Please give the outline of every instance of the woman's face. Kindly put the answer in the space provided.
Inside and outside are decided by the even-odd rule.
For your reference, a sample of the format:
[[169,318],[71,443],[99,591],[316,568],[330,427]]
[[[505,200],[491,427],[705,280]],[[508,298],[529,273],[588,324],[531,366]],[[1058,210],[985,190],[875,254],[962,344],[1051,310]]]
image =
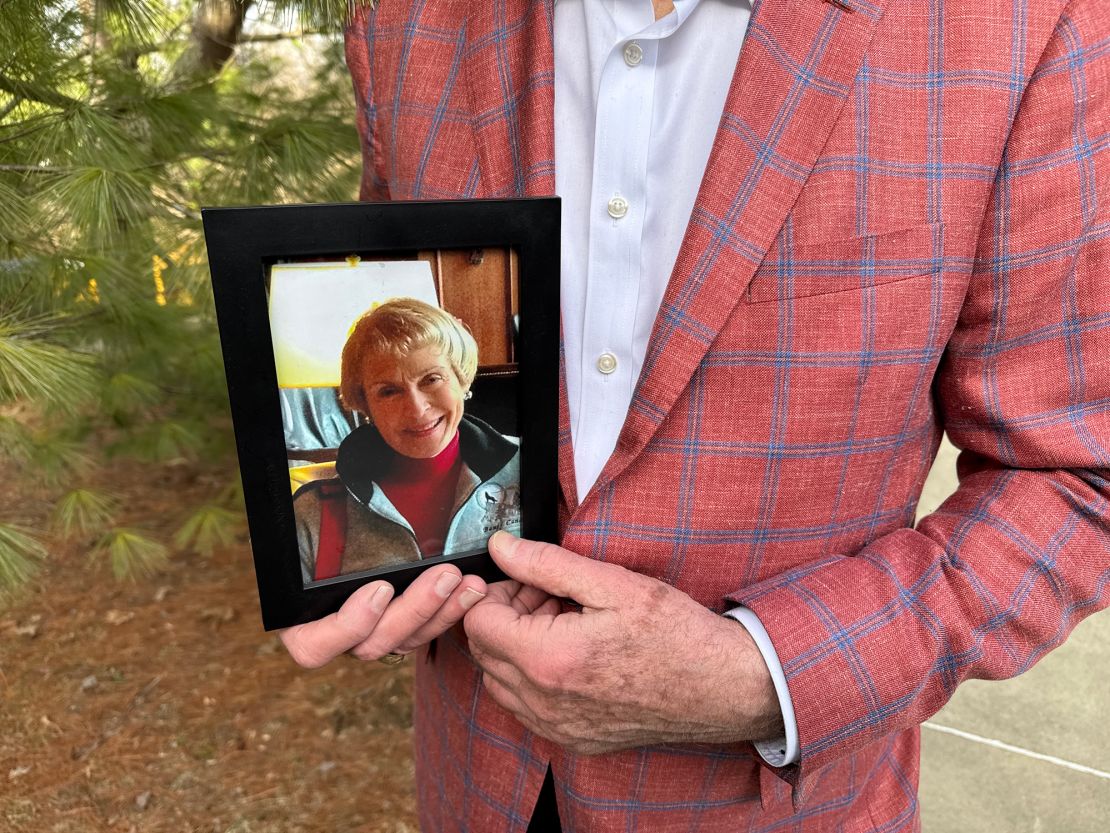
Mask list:
[[364,387],[372,421],[388,445],[401,455],[416,458],[430,458],[442,451],[454,436],[463,413],[464,391],[444,354],[437,347],[425,347],[399,357],[381,354],[370,357],[365,366]]

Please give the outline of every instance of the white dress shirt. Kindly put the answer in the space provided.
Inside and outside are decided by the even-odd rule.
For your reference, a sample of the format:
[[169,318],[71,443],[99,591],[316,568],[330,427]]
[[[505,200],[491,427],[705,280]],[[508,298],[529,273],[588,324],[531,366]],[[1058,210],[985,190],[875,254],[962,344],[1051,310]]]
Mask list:
[[[649,338],[697,195],[750,16],[749,0],[674,0],[674,11],[656,21],[651,0],[557,0],[554,11],[556,192],[562,197],[562,315],[568,396],[578,498],[584,499],[613,451],[641,371]],[[792,763],[798,756],[797,727],[782,668],[766,631],[749,609],[728,611],[750,631],[772,673],[786,728],[786,738],[756,746],[772,765]]]

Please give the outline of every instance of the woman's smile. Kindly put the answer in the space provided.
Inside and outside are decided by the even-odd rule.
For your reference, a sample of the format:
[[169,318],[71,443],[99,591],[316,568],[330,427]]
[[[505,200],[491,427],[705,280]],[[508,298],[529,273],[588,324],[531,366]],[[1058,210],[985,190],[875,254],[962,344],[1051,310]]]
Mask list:
[[417,437],[423,437],[431,435],[444,421],[444,417],[442,416],[430,422],[419,426],[404,429],[409,433]]

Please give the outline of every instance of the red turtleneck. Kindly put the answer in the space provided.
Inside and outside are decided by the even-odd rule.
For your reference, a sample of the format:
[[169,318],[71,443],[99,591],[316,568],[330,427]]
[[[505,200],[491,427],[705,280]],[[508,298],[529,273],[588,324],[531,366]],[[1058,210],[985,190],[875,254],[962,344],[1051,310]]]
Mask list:
[[442,555],[451,517],[462,461],[459,451],[459,437],[458,432],[439,454],[431,458],[412,458],[397,454],[392,455],[392,462],[378,479],[378,484],[393,505],[411,525],[421,552],[425,556]]

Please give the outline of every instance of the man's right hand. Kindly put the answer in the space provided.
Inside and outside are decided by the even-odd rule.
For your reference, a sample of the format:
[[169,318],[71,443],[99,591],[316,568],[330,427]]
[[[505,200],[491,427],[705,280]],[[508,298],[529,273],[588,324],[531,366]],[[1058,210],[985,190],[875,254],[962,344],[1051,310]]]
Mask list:
[[406,654],[431,641],[461,620],[466,612],[486,595],[488,588],[484,580],[474,575],[462,576],[457,567],[450,564],[424,571],[398,598],[393,599],[393,587],[386,581],[376,581],[361,587],[349,597],[338,611],[318,620],[279,631],[280,637],[294,661],[306,668],[320,668],[340,654],[347,653],[364,660],[376,660],[389,653]]

